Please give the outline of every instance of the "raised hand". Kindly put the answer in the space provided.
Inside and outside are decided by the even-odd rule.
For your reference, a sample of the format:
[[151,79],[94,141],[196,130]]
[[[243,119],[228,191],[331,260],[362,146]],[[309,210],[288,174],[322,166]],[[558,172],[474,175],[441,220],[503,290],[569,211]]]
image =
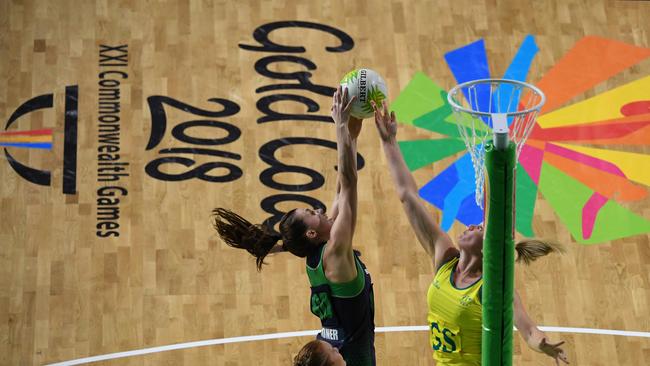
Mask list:
[[397,126],[394,112],[389,113],[386,101],[383,100],[381,109],[378,108],[374,101],[371,101],[371,104],[375,113],[375,123],[381,138],[385,142],[394,142],[396,136],[397,130]]
[[333,96],[333,103],[331,109],[331,115],[334,121],[337,126],[343,125],[347,125],[350,117],[351,106],[356,97],[348,98],[348,93],[347,86],[343,91],[340,85],[337,90]]

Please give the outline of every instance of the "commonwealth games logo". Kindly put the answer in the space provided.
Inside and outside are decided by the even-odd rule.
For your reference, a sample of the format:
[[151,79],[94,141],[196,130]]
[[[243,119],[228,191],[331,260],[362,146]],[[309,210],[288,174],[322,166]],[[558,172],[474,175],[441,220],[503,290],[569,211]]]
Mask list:
[[[27,162],[14,158],[15,150],[19,149],[52,150],[53,138],[53,129],[30,129],[24,122],[24,116],[36,111],[49,109],[53,108],[54,94],[50,93],[37,96],[25,102],[15,109],[4,126],[4,131],[0,132],[0,145],[9,164],[20,177],[34,184],[46,186],[51,186],[51,170],[30,166]],[[67,194],[76,194],[77,146],[78,90],[77,85],[65,87],[64,135],[62,193]]]

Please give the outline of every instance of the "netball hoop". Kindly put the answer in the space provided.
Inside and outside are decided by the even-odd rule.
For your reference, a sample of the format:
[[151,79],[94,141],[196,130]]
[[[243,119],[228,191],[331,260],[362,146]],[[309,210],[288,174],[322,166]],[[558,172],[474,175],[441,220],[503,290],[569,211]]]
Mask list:
[[525,82],[503,79],[483,79],[463,83],[451,89],[448,98],[460,135],[463,139],[471,158],[476,182],[476,203],[485,210],[485,236],[483,250],[483,274],[482,305],[483,309],[482,366],[495,366],[512,365],[512,345],[514,282],[514,223],[515,189],[514,184],[515,168],[526,139],[532,130],[537,116],[546,99],[541,90]]
[[[492,149],[504,150],[511,140],[516,146],[517,161],[522,148],[535,123],[536,118],[546,99],[542,91],[534,86],[524,82],[506,79],[481,79],[460,84],[451,89],[447,98],[452,109],[459,132],[465,143],[473,164],[476,182],[476,201],[479,206],[483,206],[483,192],[485,172],[485,152]],[[493,143],[486,145],[491,136]]]

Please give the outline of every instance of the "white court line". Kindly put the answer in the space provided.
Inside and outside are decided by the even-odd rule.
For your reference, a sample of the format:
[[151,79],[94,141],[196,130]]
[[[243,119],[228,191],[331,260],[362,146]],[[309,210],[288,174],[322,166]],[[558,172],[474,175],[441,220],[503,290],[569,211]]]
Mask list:
[[[286,338],[308,336],[314,336],[321,330],[309,330],[307,331],[286,332],[237,337],[216,339],[175,344],[142,349],[95,356],[83,358],[46,365],[47,366],[66,366],[77,365],[95,362],[141,355],[176,350],[207,346],[214,345]],[[620,336],[650,338],[650,332],[581,328],[543,326],[539,327],[542,331],[562,333],[590,334]],[[429,330],[429,326],[395,326],[391,327],[376,327],[376,333],[393,332],[402,332],[425,331]]]

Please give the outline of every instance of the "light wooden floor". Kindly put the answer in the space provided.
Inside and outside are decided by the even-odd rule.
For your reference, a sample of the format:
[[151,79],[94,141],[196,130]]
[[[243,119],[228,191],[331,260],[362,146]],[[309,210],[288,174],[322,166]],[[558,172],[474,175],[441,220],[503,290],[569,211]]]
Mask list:
[[[308,308],[308,284],[301,261],[286,254],[271,258],[260,274],[246,253],[229,249],[214,236],[208,216],[214,206],[230,207],[258,222],[269,216],[259,207],[263,198],[287,192],[266,187],[258,177],[268,166],[260,157],[259,148],[274,139],[305,136],[335,141],[332,124],[302,121],[255,123],[262,114],[255,106],[261,97],[283,93],[307,96],[319,104],[321,116],[329,112],[330,98],[303,89],[255,93],[258,87],[281,83],[255,73],[255,62],[274,53],[242,50],[237,44],[254,44],[253,29],[269,22],[297,19],[338,27],[354,38],[355,48],[345,53],[328,53],[324,46],[337,46],[335,37],[314,30],[277,30],[271,39],[305,47],[308,52],[296,54],[318,65],[311,78],[313,84],[334,86],[344,73],[355,67],[371,67],[384,75],[393,99],[420,70],[448,90],[455,83],[443,60],[444,53],[481,38],[485,39],[493,73],[502,74],[525,35],[534,34],[540,50],[529,79],[536,81],[580,38],[594,34],[641,47],[650,46],[650,2],[634,1],[303,1],[34,1],[0,0],[0,117],[4,124],[17,107],[32,97],[53,92],[54,107],[26,115],[7,130],[54,129],[53,151],[9,148],[16,159],[30,166],[51,171],[51,186],[35,186],[17,175],[4,157],[0,163],[0,365],[37,365],[123,351],[192,341],[319,328]],[[531,315],[540,325],[641,331],[650,332],[650,235],[640,235],[589,247],[575,243],[548,203],[540,195],[533,225],[537,233],[569,244],[570,252],[562,257],[551,257],[517,272],[517,287]],[[407,223],[393,189],[374,126],[367,122],[358,143],[367,165],[360,172],[360,212],[355,241],[375,280],[377,326],[425,325],[426,293],[433,272]],[[241,160],[194,154],[198,164],[219,160],[237,165],[244,175],[233,182],[213,183],[195,179],[178,182],[158,181],[145,173],[145,165],[161,156],[159,149],[189,146],[172,137],[172,128],[182,121],[213,119],[166,107],[168,127],[158,147],[145,150],[152,127],[147,97],[163,95],[202,109],[220,110],[209,98],[226,98],[242,107],[236,115],[216,118],[242,129],[239,140],[213,148],[241,155]],[[98,85],[100,66],[99,45],[128,45],[128,67],[111,69],[127,71],[129,79],[121,80],[120,160],[129,162],[129,176],[118,181],[129,193],[120,199],[119,238],[96,237],[97,190],[105,184],[97,181]],[[304,337],[197,348],[105,361],[106,365],[288,365],[291,357],[310,337]],[[552,334],[553,339],[564,339],[573,365],[650,365],[650,339],[592,335]],[[377,334],[379,365],[432,365],[426,332]],[[65,86],[79,85],[77,195],[62,195]],[[278,160],[314,169],[325,176],[325,185],[308,194],[329,205],[335,182],[335,151],[329,148],[297,145],[277,151]],[[650,60],[646,60],[574,100],[580,100],[650,74]],[[531,351],[516,338],[516,365],[551,365],[553,361]],[[444,169],[453,160],[445,160],[415,174],[420,186]],[[401,140],[431,137],[429,133],[402,125],[397,138]],[[650,218],[650,199],[625,206],[644,218]],[[286,113],[307,113],[298,103],[278,102],[271,107]],[[193,136],[225,137],[227,132],[203,127],[186,132]],[[288,184],[308,183],[306,175],[279,174],[276,181]],[[279,63],[269,69],[287,72],[305,71],[303,66]],[[189,170],[178,165],[167,173],[180,173]],[[457,235],[463,227],[455,225],[451,234]],[[633,151],[648,153],[647,145]],[[286,211],[293,203],[277,205]]]

